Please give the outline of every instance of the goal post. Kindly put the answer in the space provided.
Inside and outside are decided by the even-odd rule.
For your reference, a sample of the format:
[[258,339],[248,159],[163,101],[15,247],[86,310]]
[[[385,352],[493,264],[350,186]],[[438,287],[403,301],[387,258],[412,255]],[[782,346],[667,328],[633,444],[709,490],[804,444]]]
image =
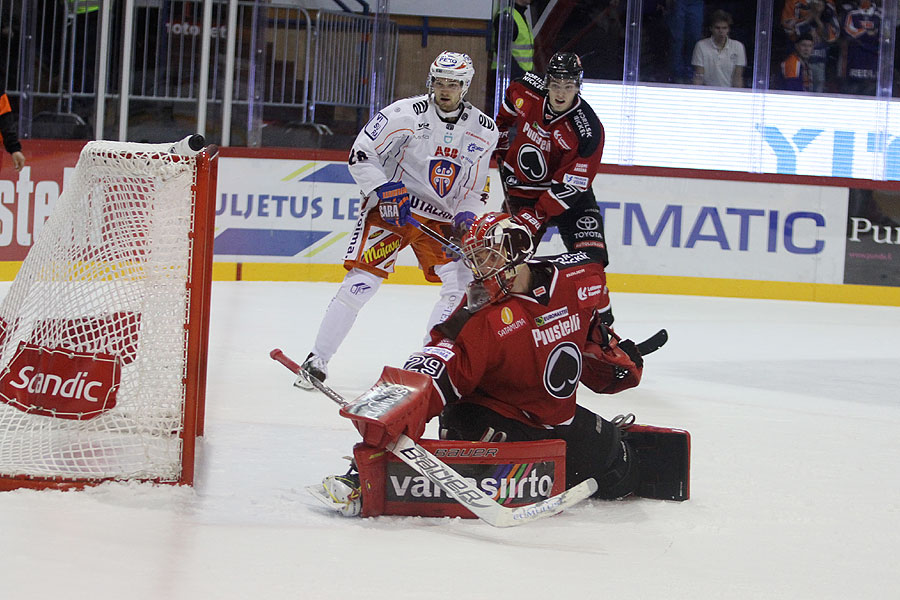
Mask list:
[[188,150],[185,144],[146,144],[100,141],[87,143],[49,218],[41,229],[0,307],[0,491],[18,488],[71,488],[113,480],[133,480],[183,484],[193,484],[197,436],[203,435],[215,210],[217,147]]

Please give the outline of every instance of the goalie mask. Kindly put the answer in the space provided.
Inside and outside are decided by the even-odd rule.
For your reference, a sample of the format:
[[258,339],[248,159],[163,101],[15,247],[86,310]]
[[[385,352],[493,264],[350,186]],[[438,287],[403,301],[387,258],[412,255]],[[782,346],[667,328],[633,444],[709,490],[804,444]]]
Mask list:
[[432,63],[429,72],[427,84],[427,88],[429,92],[433,91],[433,83],[436,78],[448,79],[461,82],[461,91],[460,100],[465,97],[474,76],[475,71],[472,59],[467,54],[444,51]]
[[487,213],[475,221],[464,236],[461,246],[465,262],[474,274],[474,280],[467,289],[468,307],[474,311],[486,304],[499,301],[509,293],[519,265],[530,259],[535,250],[532,237],[527,228],[511,220],[507,213]]

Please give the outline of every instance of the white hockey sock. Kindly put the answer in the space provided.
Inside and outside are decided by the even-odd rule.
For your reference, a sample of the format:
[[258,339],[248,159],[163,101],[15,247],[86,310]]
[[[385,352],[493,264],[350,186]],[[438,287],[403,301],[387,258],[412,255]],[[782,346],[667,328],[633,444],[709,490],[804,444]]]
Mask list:
[[376,275],[354,268],[347,273],[338,291],[327,308],[319,328],[312,352],[327,362],[332,358],[351,329],[361,308],[372,298],[382,283],[382,279]]
[[473,277],[471,272],[461,260],[434,267],[435,272],[442,280],[439,298],[434,307],[428,320],[425,338],[426,345],[430,338],[430,332],[433,327],[447,319],[458,305],[465,294],[466,287]]

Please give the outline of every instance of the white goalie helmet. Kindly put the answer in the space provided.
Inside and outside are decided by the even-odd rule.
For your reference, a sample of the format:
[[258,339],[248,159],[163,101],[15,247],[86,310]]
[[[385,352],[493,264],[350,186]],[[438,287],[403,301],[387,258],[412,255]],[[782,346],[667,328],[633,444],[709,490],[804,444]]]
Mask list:
[[427,90],[432,91],[432,83],[435,78],[444,78],[461,82],[462,88],[461,98],[464,97],[469,88],[475,73],[474,65],[472,59],[466,54],[447,51],[444,51],[434,60],[430,67],[427,85]]

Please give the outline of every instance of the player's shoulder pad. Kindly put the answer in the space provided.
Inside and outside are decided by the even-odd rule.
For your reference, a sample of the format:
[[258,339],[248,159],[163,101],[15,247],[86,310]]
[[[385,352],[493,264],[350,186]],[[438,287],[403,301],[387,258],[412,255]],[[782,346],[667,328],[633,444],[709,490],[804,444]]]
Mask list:
[[456,310],[451,316],[441,323],[435,326],[438,331],[447,338],[455,341],[464,327],[470,320],[474,313],[469,311],[467,307],[463,306]]
[[364,135],[374,142],[387,128],[389,123],[393,123],[393,128],[399,123],[410,122],[414,120],[428,108],[428,99],[425,95],[402,98],[396,101],[375,113],[362,130],[359,135]]
[[460,117],[461,120],[465,122],[466,126],[470,130],[474,130],[476,126],[488,131],[497,132],[497,127],[494,120],[469,102],[464,101],[464,109]]
[[424,94],[407,97],[396,101],[380,111],[390,118],[397,114],[407,115],[414,114],[418,116],[428,111],[429,103],[428,95]]
[[578,147],[579,155],[583,157],[589,157],[603,144],[604,130],[602,124],[591,107],[582,99],[577,107],[568,114],[568,118],[578,138]]

